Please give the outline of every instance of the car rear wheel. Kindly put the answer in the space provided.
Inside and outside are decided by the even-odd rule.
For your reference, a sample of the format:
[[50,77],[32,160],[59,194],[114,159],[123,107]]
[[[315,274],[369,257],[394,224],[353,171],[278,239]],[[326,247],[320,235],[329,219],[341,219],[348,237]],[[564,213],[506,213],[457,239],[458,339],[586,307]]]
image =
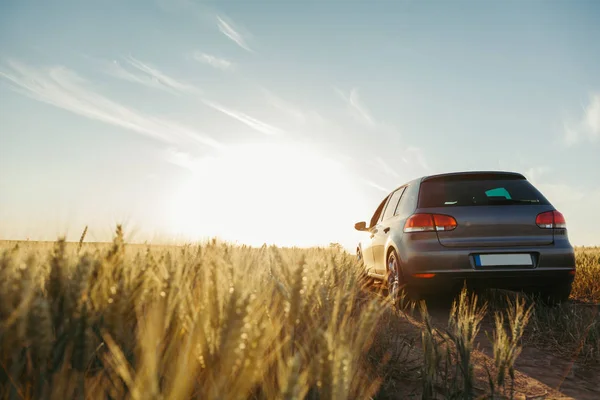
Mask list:
[[402,296],[402,292],[403,290],[410,300],[414,300],[418,299],[417,294],[407,286],[405,281],[399,264],[399,260],[395,250],[391,250],[387,260],[387,282],[388,296],[395,307],[399,307]]

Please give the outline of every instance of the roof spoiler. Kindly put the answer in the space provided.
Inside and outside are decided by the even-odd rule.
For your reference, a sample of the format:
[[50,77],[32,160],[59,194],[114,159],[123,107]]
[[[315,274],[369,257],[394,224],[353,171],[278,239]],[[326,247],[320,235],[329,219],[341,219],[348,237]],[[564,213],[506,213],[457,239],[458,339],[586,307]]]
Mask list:
[[512,172],[490,171],[478,171],[474,172],[467,172],[449,173],[429,176],[422,179],[422,182],[431,181],[457,181],[480,180],[526,180],[525,176],[521,174]]

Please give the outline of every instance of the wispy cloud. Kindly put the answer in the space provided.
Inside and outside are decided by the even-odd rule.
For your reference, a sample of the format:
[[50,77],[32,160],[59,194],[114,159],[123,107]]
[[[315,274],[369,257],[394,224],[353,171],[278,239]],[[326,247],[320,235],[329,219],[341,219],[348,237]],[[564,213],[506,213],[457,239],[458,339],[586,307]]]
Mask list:
[[280,123],[284,124],[286,132],[299,134],[305,137],[312,135],[318,136],[326,132],[333,137],[338,137],[347,140],[347,133],[344,128],[337,122],[322,114],[309,106],[302,105],[288,99],[284,99],[270,90],[262,86],[259,87],[263,94],[266,101],[277,113]]
[[569,146],[574,145],[586,139],[592,142],[594,142],[600,139],[600,93],[591,95],[588,106],[583,107],[583,116],[579,122],[573,125],[565,123],[564,128],[564,142]]
[[268,103],[276,109],[281,113],[291,118],[296,122],[301,123],[305,123],[307,119],[307,115],[304,111],[292,104],[280,98],[270,91],[266,89],[262,88],[263,93]]
[[564,123],[563,125],[564,129],[563,139],[565,144],[569,147],[575,145],[580,142],[582,135],[578,128],[573,127],[571,124]]
[[117,60],[105,63],[104,72],[111,76],[115,78],[134,83],[159,89],[166,89],[158,81],[153,79],[149,76],[131,72],[127,69]]
[[376,157],[374,161],[373,160],[373,165],[377,167],[383,172],[395,178],[399,178],[400,176],[393,168],[380,157]]
[[193,93],[200,93],[199,89],[193,85],[183,82],[168,75],[147,63],[141,61],[131,56],[123,58],[124,61],[114,60],[111,62],[105,63],[104,72],[113,77],[119,79],[135,83],[152,88],[166,91],[172,94]]
[[189,154],[185,152],[179,150],[176,148],[172,147],[167,149],[165,156],[166,161],[172,164],[188,170],[192,172],[200,172],[201,170],[198,160]]
[[600,138],[600,94],[596,94],[591,98],[590,103],[586,109],[584,118],[583,123],[588,132],[589,138],[594,141]]
[[[364,182],[370,186],[387,193],[410,180],[430,173],[429,166],[421,149],[415,146],[409,146],[403,149],[398,149],[395,153],[395,157],[404,163],[400,172],[395,169],[380,156],[376,156],[367,164],[376,169],[364,169],[370,172]],[[376,180],[382,184],[375,183]]]
[[389,189],[378,184],[372,181],[366,180],[365,179],[364,183],[376,189],[377,189],[382,192],[389,193],[390,191]]
[[139,71],[145,74],[163,86],[178,92],[197,93],[198,89],[194,86],[180,81],[162,72],[156,68],[133,57],[130,56],[125,59],[128,64]]
[[225,21],[225,17],[217,16],[217,25],[220,31],[226,36],[242,48],[247,51],[252,52],[252,50],[247,43],[246,40],[239,31],[235,29],[231,21]]
[[216,148],[222,147],[221,143],[207,135],[200,133],[196,130],[179,124],[173,121],[146,115],[106,97],[93,90],[85,80],[74,72],[62,67],[55,67],[43,69],[31,67],[15,61],[9,61],[6,68],[0,67],[0,77],[8,81],[15,90],[28,97],[54,106],[88,118],[116,126],[169,143],[177,143],[191,139],[204,145]]
[[357,119],[363,122],[372,127],[374,127],[377,125],[366,105],[361,101],[358,90],[357,88],[354,88],[347,94],[341,90],[336,88],[336,91],[347,104]]
[[255,130],[262,133],[269,135],[274,135],[284,133],[280,129],[241,112],[228,108],[215,102],[204,99],[203,101],[206,105],[231,117],[245,124]]
[[429,170],[429,165],[422,149],[418,147],[414,146],[408,146],[404,151],[402,158],[404,162],[408,164],[412,164],[416,163],[419,167],[426,171]]
[[551,168],[550,168],[546,166],[535,166],[529,168],[525,170],[524,174],[528,180],[535,184],[535,183],[539,182],[541,177],[551,171]]
[[224,70],[232,70],[235,68],[234,64],[230,61],[223,58],[217,57],[216,56],[201,52],[194,52],[192,56],[194,59],[202,63],[207,64],[217,69]]
[[[191,85],[182,82],[177,79],[162,72],[155,68],[132,57],[127,58],[127,63],[137,71],[134,73],[124,68],[118,63],[113,63],[111,69],[107,71],[113,76],[122,79],[152,87],[166,90],[170,92],[179,93],[183,92],[198,95],[200,94],[200,90]],[[200,96],[198,96],[199,100],[207,106],[239,121],[259,132],[270,135],[281,134],[282,130],[272,125],[246,114]],[[210,60],[215,61],[215,59]]]

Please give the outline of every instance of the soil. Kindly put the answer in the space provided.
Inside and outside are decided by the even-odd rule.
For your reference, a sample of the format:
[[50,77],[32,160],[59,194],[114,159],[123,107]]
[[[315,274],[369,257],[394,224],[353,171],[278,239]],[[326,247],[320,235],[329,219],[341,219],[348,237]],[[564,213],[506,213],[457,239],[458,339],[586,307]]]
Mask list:
[[[574,357],[569,358],[543,348],[538,348],[525,344],[515,364],[517,373],[515,385],[516,399],[568,399],[595,400],[600,399],[600,367],[578,364]],[[475,342],[480,351],[475,351],[475,374],[480,387],[487,388],[487,376],[484,365],[493,366],[493,352],[491,344],[485,333],[487,331],[491,336],[494,326],[491,318],[487,318],[482,321],[480,332]],[[443,328],[447,326],[451,301],[443,301],[432,304],[427,302],[433,325],[437,328]],[[407,317],[408,322],[416,328],[421,325],[418,319]]]

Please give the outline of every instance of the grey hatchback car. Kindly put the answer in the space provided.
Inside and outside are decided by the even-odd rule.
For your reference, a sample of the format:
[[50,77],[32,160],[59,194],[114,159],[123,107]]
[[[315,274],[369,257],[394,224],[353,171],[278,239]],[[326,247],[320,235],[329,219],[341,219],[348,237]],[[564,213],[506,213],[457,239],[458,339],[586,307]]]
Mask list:
[[445,290],[452,291],[466,285],[473,288],[495,288],[535,293],[551,304],[555,304],[568,300],[575,274],[575,259],[574,250],[568,239],[565,218],[522,174],[510,172],[491,172],[481,171],[443,174],[423,177],[404,184],[392,192],[380,203],[367,226],[366,222],[355,223],[355,229],[369,234],[357,246],[357,257],[364,265],[367,275],[384,283],[392,300],[396,302],[402,288],[411,297],[415,298]]

